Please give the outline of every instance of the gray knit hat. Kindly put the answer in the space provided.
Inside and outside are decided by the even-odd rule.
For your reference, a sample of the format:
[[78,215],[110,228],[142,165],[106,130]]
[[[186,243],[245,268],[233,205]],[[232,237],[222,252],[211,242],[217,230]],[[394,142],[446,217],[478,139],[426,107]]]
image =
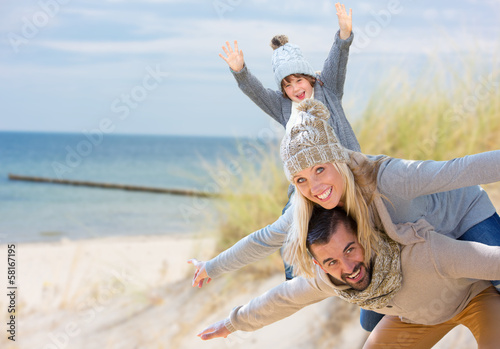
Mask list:
[[299,47],[295,45],[288,43],[288,37],[284,35],[277,35],[271,39],[271,46],[274,50],[272,58],[272,65],[275,78],[277,84],[281,91],[281,81],[287,76],[293,74],[306,74],[314,77],[316,75],[311,65],[305,60]]
[[350,159],[348,150],[341,145],[332,127],[327,123],[330,116],[328,109],[320,102],[311,98],[300,103],[298,107],[299,113],[295,123],[285,135],[281,143],[280,152],[283,163],[285,174],[289,181],[293,183],[293,176],[304,169],[309,168],[318,164],[338,162],[345,163],[349,163]]

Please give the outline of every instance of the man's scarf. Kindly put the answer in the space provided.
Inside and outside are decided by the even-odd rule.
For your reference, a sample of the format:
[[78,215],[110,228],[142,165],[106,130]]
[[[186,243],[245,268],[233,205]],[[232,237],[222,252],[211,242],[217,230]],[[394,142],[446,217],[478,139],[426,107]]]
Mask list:
[[365,290],[361,291],[355,290],[351,288],[346,290],[336,290],[338,296],[348,302],[356,304],[363,308],[373,310],[384,308],[400,289],[402,281],[400,250],[400,245],[383,234],[382,235],[378,247],[378,254],[374,259],[372,263],[372,276],[370,285]]

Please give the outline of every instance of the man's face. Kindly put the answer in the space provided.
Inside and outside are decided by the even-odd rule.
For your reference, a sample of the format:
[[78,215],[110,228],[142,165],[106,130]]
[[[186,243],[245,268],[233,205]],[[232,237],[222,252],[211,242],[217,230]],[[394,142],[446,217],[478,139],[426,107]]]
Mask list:
[[362,291],[368,287],[371,281],[371,270],[367,268],[364,259],[364,249],[359,243],[355,234],[346,228],[344,224],[340,224],[337,230],[331,237],[329,242],[323,245],[318,244],[314,244],[309,247],[315,259],[314,263],[319,265],[321,269],[330,275],[337,284],[346,284],[356,290]]

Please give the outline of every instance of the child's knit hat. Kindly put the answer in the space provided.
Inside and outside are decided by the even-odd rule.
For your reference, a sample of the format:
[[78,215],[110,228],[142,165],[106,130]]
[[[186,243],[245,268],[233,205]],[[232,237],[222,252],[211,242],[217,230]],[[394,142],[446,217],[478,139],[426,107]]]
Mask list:
[[285,135],[281,143],[280,152],[285,174],[289,181],[293,183],[293,176],[304,169],[309,168],[318,164],[338,162],[349,163],[350,160],[349,151],[340,144],[336,135],[333,129],[328,122],[330,115],[329,111],[320,101],[309,99],[300,103],[298,107],[299,113],[296,122]]
[[272,58],[272,65],[275,78],[277,84],[281,91],[281,81],[287,76],[293,74],[305,74],[315,77],[315,72],[310,64],[305,60],[299,47],[295,45],[288,43],[288,37],[284,35],[277,35],[271,39],[271,46],[274,50]]

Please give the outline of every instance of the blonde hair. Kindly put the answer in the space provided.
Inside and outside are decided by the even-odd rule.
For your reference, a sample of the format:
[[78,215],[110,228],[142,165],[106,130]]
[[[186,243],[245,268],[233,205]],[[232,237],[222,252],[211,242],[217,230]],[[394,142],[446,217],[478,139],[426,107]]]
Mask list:
[[[349,163],[331,163],[341,176],[344,184],[344,191],[340,200],[344,204],[343,209],[357,222],[357,237],[365,252],[365,260],[368,266],[373,256],[378,253],[376,247],[379,241],[382,225],[373,200],[380,195],[376,189],[377,175],[380,165],[388,157],[383,157],[375,161],[369,160],[364,154],[351,152]],[[299,276],[314,277],[314,265],[306,245],[309,221],[315,204],[303,196],[297,188],[292,198],[293,220],[284,248],[284,257],[287,262],[293,265],[294,273]],[[356,161],[352,158],[356,156]]]

